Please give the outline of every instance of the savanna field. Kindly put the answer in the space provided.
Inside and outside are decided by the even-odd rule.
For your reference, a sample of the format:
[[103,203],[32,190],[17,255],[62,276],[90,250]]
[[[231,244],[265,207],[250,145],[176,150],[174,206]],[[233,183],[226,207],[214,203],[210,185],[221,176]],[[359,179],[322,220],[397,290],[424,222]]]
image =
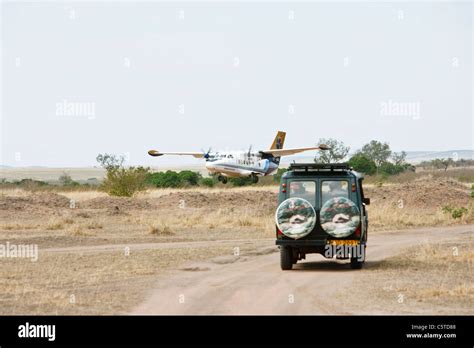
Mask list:
[[[145,291],[158,277],[186,266],[190,262],[209,259],[234,253],[236,247],[243,253],[252,253],[272,244],[275,232],[274,222],[278,185],[171,189],[149,189],[130,198],[112,197],[94,188],[65,189],[59,186],[44,188],[24,188],[9,186],[2,188],[0,196],[0,243],[38,244],[39,256],[37,263],[27,259],[1,259],[0,301],[3,314],[92,314],[123,313],[142,299]],[[427,175],[401,182],[366,183],[365,196],[370,198],[369,215],[369,236],[379,232],[433,226],[468,225],[474,222],[473,202],[471,185],[448,177],[435,177]],[[455,281],[472,269],[472,243],[463,243],[463,258],[457,259]],[[462,295],[473,298],[474,290],[464,282],[450,293],[448,287],[433,295],[444,299]],[[396,269],[392,265],[399,262],[395,258],[373,271],[389,276]],[[444,253],[440,245],[426,247],[423,252]],[[416,294],[432,291],[433,283],[416,289]]]

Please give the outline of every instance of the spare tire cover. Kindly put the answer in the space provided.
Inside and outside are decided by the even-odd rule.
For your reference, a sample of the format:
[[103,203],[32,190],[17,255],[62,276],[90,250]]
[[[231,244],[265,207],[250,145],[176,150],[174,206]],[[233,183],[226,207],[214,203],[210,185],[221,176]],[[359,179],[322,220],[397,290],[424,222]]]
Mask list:
[[320,211],[320,218],[321,226],[324,230],[327,233],[334,237],[343,238],[341,237],[346,237],[354,233],[357,227],[360,223],[360,213],[356,204],[350,200],[344,197],[335,197],[325,202]]
[[313,229],[316,223],[316,213],[311,203],[304,199],[296,197],[287,199],[280,204],[276,210],[275,219],[277,226],[282,233],[287,236],[296,239],[301,238],[309,234]]

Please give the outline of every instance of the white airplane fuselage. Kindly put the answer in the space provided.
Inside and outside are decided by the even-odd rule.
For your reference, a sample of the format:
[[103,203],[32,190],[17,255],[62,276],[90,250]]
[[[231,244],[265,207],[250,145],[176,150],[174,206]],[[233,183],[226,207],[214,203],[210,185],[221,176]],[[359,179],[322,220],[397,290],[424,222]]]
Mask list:
[[228,153],[220,153],[212,154],[206,161],[206,169],[212,174],[219,174],[228,177],[242,177],[255,175],[256,176],[264,176],[273,174],[278,169],[279,165],[275,160],[264,158],[256,154],[250,154],[250,157],[247,152],[230,152]]

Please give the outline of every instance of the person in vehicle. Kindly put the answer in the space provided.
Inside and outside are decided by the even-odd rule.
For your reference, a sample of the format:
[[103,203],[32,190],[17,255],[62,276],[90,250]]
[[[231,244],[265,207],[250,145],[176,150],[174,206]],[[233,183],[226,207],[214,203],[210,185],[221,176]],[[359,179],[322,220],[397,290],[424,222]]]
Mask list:
[[327,201],[333,198],[340,197],[348,197],[347,184],[347,182],[343,181],[329,181],[322,184],[325,186],[322,191],[322,204],[323,204]]

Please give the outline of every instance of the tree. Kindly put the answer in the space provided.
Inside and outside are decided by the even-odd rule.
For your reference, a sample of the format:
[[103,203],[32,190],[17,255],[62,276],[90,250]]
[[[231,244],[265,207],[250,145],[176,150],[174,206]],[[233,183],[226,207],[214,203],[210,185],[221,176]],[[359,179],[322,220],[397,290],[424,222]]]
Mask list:
[[449,159],[442,158],[444,159],[436,159],[432,160],[432,162],[433,166],[437,169],[444,169],[446,172],[449,166],[454,164],[454,162],[452,158],[447,158]]
[[400,151],[402,152],[396,152],[392,153],[391,158],[395,165],[402,165],[406,164],[406,157],[407,155],[405,151]]
[[320,150],[316,156],[314,160],[317,163],[337,163],[342,161],[347,155],[349,153],[350,147],[346,146],[343,142],[332,138],[319,138],[319,144],[324,144],[329,146],[330,150]]
[[97,162],[106,170],[106,176],[100,188],[109,194],[109,195],[129,197],[133,196],[136,192],[144,190],[146,187],[146,180],[149,174],[149,168],[139,167],[129,167],[125,168],[123,165],[124,160],[123,156],[119,156],[107,154],[99,154],[96,158]]
[[360,151],[360,153],[367,157],[369,159],[374,161],[377,167],[377,174],[379,166],[387,161],[391,154],[391,151],[388,143],[384,143],[374,140],[369,143],[364,145]]
[[106,154],[100,154],[96,157],[96,161],[104,168],[107,170],[110,169],[115,169],[119,168],[123,166],[124,158],[123,156],[119,156],[105,153]]
[[374,161],[368,158],[364,155],[360,153],[356,154],[350,158],[348,162],[350,166],[354,168],[356,171],[364,173],[368,175],[373,175],[376,171],[376,165]]
[[58,179],[59,182],[64,186],[78,186],[79,184],[78,182],[74,181],[71,177],[67,172],[63,172],[59,178]]

